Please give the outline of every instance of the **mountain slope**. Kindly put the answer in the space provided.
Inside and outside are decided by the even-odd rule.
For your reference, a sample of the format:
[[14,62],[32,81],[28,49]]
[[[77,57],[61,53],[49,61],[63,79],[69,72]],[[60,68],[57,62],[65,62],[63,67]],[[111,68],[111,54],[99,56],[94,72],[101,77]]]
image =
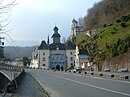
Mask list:
[[127,52],[128,48],[130,48],[130,15],[126,16],[123,16],[121,17],[113,23],[111,24],[106,25],[103,27],[98,28],[100,29],[95,30],[91,30],[92,35],[93,33],[92,37],[88,37],[85,32],[77,36],[76,43],[78,45],[82,48],[85,48],[89,50],[93,56],[92,57],[96,59],[97,55],[99,55],[98,57],[101,59],[106,60],[104,59],[109,59],[113,57],[117,56],[126,52]]
[[37,46],[27,47],[17,47],[19,46],[15,47],[9,46],[5,46],[4,49],[5,58],[15,59],[16,58],[21,58],[25,56],[27,57],[31,57],[31,56],[33,49],[37,48],[35,47]]

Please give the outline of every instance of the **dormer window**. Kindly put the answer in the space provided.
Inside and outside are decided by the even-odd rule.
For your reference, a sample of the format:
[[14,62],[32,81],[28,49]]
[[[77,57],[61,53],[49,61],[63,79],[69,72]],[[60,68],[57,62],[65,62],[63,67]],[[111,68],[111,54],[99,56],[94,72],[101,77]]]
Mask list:
[[56,50],[59,50],[58,44]]

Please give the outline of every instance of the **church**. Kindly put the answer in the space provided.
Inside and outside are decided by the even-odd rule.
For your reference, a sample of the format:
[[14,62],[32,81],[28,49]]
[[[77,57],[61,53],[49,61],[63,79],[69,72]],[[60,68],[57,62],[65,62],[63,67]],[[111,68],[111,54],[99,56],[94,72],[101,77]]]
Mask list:
[[38,67],[40,68],[47,69],[45,68],[56,70],[64,70],[72,66],[73,65],[75,65],[75,58],[74,60],[75,56],[75,46],[72,42],[68,41],[67,42],[66,44],[61,43],[60,38],[61,36],[58,31],[59,30],[58,27],[55,26],[53,30],[54,32],[52,36],[53,40],[53,41],[50,45],[49,40],[49,35],[48,38],[47,42],[43,40],[38,48]]

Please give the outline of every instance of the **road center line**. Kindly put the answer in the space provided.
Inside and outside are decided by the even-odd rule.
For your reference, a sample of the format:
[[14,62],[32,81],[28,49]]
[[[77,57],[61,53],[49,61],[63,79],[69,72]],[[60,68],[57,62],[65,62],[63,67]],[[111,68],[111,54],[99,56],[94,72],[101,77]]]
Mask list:
[[77,81],[71,79],[58,76],[51,74],[49,74],[49,75],[62,79],[73,82],[83,85],[91,87],[102,90],[114,93],[123,95],[128,96],[130,96],[130,94],[125,93],[116,91],[115,90],[111,90],[109,89],[96,86],[89,84],[84,83]]

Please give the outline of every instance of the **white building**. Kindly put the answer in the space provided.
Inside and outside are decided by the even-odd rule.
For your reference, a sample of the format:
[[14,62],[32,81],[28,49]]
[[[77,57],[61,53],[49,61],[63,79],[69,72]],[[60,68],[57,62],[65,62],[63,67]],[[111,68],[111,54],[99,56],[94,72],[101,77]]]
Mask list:
[[72,21],[71,30],[70,39],[72,40],[73,37],[77,37],[76,36],[84,31],[84,28],[80,25],[78,24],[78,20],[77,22],[74,18]]
[[35,48],[32,53],[32,58],[30,66],[32,68],[38,68],[38,50],[39,49]]
[[54,34],[52,35],[53,41],[53,43],[49,44],[49,36],[47,42],[47,43],[44,41],[41,42],[41,44],[38,49],[38,60],[39,68],[47,68],[51,69],[64,70],[71,66],[72,65],[74,65],[74,61],[75,47],[72,43],[73,42],[68,41],[66,44],[66,45],[60,42],[60,37],[61,37],[59,33],[58,32],[58,28],[56,27],[54,27]]
[[88,61],[90,56],[87,50],[83,49],[79,49],[79,48],[80,47],[76,46],[75,59],[75,65],[76,69],[83,68],[85,67],[82,66],[82,62],[86,61],[87,59]]

